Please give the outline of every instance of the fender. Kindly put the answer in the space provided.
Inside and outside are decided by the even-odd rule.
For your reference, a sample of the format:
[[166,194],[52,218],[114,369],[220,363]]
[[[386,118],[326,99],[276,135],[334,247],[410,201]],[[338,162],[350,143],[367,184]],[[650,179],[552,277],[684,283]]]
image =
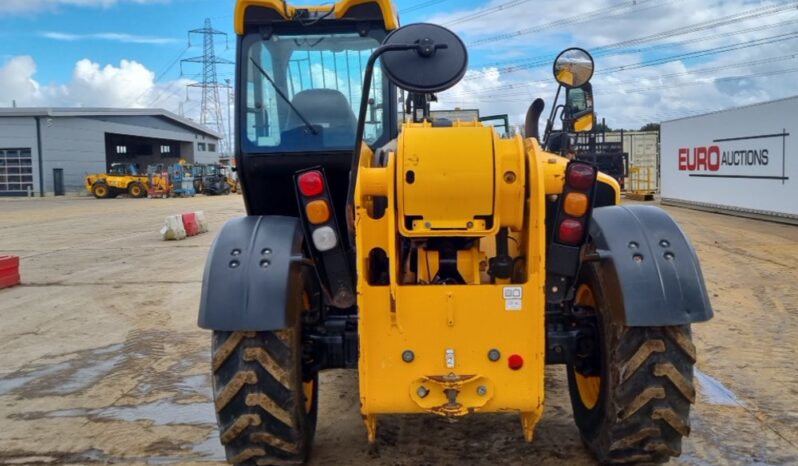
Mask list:
[[298,219],[291,217],[269,216],[248,216],[230,220],[223,227],[211,247],[204,272],[198,324],[201,328],[222,331],[262,331],[289,328],[300,316],[302,304],[300,291],[303,255],[303,234]]
[[602,274],[609,289],[621,292],[611,293],[610,299],[617,300],[612,308],[623,311],[624,316],[612,316],[630,326],[674,326],[706,321],[712,318],[713,314],[697,256],[691,243],[679,226],[665,211],[657,207],[636,205],[632,206],[608,206],[594,209],[590,227],[590,234],[597,249]]

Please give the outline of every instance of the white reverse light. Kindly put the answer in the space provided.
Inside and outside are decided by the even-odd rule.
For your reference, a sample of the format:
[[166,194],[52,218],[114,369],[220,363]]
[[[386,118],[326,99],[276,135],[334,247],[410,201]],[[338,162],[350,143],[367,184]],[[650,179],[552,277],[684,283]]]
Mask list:
[[334,230],[328,226],[324,226],[313,231],[312,235],[313,243],[318,250],[322,252],[330,250],[337,246],[337,236]]

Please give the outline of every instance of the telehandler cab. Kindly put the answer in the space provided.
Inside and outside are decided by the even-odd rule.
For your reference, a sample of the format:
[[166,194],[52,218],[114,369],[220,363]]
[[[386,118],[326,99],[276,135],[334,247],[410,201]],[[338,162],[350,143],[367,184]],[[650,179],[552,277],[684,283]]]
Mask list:
[[[319,371],[334,368],[358,369],[361,407],[369,442],[377,440],[379,416],[410,413],[455,417],[488,412],[518,413],[527,442],[544,410],[544,364],[565,365],[576,426],[600,463],[665,462],[680,454],[681,439],[690,433],[689,408],[695,397],[692,370],[696,357],[689,326],[713,315],[696,254],[680,228],[663,210],[645,206],[621,206],[618,183],[588,163],[572,162],[542,148],[553,146],[553,122],[558,111],[564,126],[559,137],[561,150],[572,132],[592,127],[592,57],[582,49],[568,49],[555,60],[554,74],[567,93],[565,106],[554,106],[543,136],[538,136],[538,120],[544,108],[542,99],[532,104],[527,119],[527,137],[500,138],[494,129],[476,122],[430,123],[429,104],[436,94],[456,84],[466,72],[467,52],[459,38],[440,25],[414,24],[400,28],[391,0],[343,0],[332,6],[293,7],[276,0],[239,0],[237,4],[236,161],[248,216],[228,221],[211,247],[203,281],[198,325],[212,331],[212,364],[215,407],[228,461],[235,464],[301,464],[309,458],[318,412]],[[405,91],[406,121],[398,121],[398,87]]]

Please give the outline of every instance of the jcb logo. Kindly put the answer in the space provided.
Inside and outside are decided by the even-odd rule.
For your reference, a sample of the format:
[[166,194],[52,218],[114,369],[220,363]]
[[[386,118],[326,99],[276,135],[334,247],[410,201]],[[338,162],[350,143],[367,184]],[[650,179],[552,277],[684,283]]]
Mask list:
[[720,148],[716,145],[707,147],[693,147],[692,151],[688,148],[679,148],[678,167],[679,171],[697,171],[702,170],[707,171],[719,171],[722,158]]

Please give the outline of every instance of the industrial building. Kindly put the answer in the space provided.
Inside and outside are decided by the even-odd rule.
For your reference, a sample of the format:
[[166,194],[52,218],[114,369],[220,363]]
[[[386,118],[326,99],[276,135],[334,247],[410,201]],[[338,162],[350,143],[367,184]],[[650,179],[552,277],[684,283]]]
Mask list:
[[161,109],[58,108],[2,108],[0,112],[0,196],[59,195],[68,192],[84,192],[84,177],[91,173],[105,172],[114,163],[136,164],[143,171],[148,165],[160,163],[169,164],[184,160],[191,163],[204,163],[219,162],[219,134],[195,122]]

